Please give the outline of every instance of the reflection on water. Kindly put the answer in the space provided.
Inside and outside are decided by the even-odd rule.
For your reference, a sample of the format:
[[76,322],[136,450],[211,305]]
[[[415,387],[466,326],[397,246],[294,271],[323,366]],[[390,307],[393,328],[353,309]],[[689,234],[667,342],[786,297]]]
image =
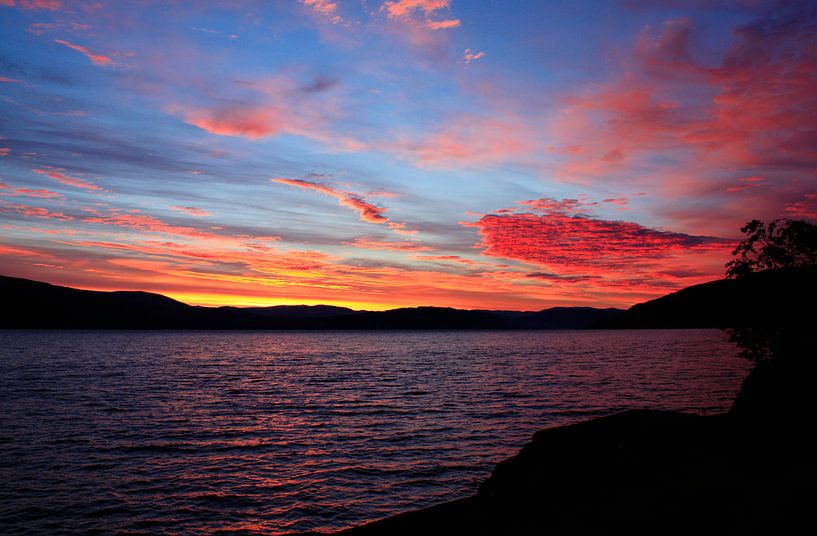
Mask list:
[[106,531],[192,533],[225,530],[267,533],[338,528],[471,494],[497,461],[515,453],[538,428],[632,408],[661,408],[711,412],[727,409],[749,367],[722,333],[713,330],[621,332],[365,332],[343,333],[59,332],[0,332],[0,532],[7,534]]

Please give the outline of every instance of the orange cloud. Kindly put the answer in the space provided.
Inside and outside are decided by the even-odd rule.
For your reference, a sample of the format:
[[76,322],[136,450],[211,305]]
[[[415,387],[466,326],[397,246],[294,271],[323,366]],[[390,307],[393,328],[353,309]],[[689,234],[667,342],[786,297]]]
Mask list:
[[93,64],[104,67],[108,67],[113,65],[113,61],[110,57],[94,52],[83,46],[79,45],[64,40],[57,39],[54,42],[62,45],[81,53],[90,59]]

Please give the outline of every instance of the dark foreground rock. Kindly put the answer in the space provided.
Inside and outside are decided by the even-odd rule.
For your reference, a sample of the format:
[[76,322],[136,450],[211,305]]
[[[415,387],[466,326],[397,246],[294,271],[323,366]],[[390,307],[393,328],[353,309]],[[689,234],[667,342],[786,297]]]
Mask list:
[[337,533],[350,536],[378,534],[732,534],[793,534],[814,531],[817,493],[817,464],[812,434],[813,420],[796,423],[785,420],[761,426],[733,415],[702,416],[660,411],[632,411],[571,425],[541,430],[517,455],[497,465],[490,478],[482,484],[476,496],[396,516]]

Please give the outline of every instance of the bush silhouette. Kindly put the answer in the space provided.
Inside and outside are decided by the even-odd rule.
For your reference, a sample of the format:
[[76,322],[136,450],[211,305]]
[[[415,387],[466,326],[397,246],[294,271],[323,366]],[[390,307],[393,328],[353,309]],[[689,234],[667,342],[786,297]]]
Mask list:
[[790,269],[809,266],[817,266],[817,226],[803,220],[777,219],[767,225],[762,221],[754,219],[741,228],[741,232],[748,235],[731,254],[736,257],[726,264],[727,270],[725,275],[729,278],[739,278],[754,272],[770,269]]

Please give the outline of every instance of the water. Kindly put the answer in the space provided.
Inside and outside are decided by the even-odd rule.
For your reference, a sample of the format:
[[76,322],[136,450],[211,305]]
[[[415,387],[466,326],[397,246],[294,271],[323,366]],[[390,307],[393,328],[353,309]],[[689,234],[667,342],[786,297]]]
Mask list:
[[723,333],[713,330],[572,332],[335,332],[313,333],[181,332],[44,332],[0,331],[0,532],[5,534],[60,533],[202,533],[220,530],[237,533],[277,533],[315,529],[336,529],[471,494],[497,462],[515,453],[541,428],[631,408],[660,408],[713,413],[727,409],[749,367]]

